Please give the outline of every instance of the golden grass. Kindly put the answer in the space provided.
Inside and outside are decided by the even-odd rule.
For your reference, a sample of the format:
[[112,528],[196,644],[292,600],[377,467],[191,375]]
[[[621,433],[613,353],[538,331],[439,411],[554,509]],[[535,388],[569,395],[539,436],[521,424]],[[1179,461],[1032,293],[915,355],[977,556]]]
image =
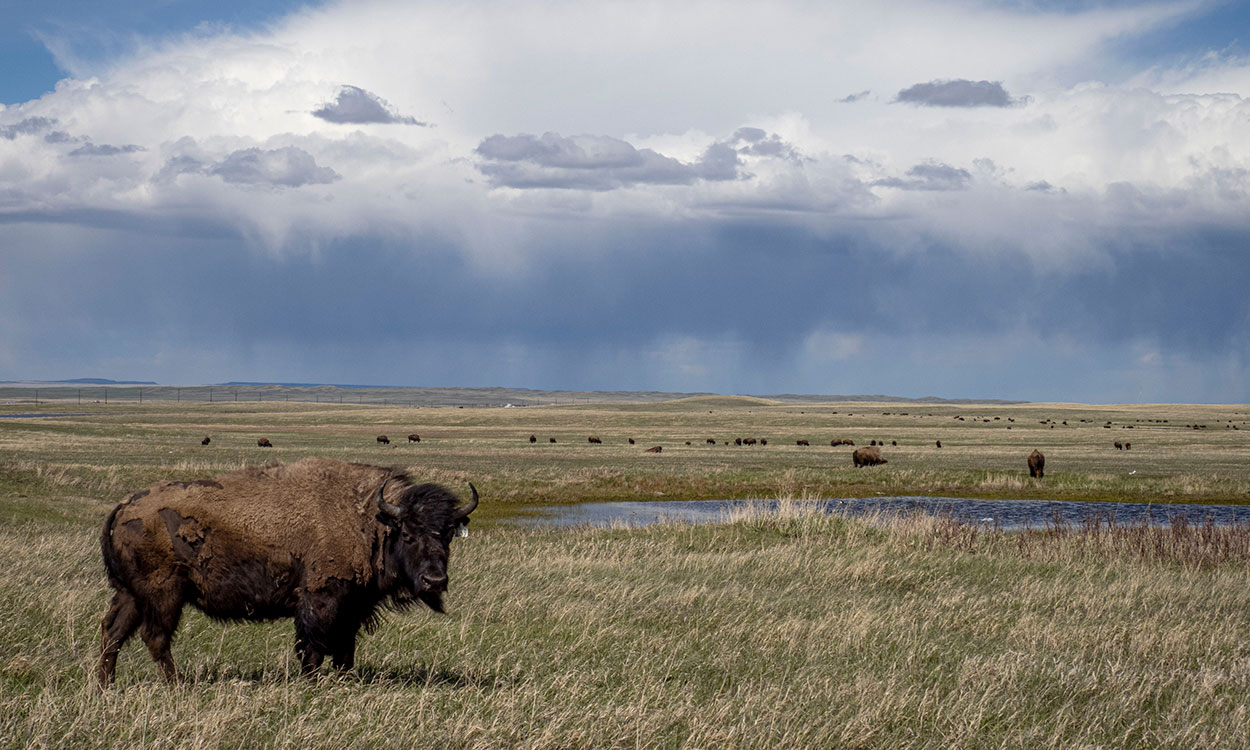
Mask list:
[[[729,401],[481,410],[272,404],[94,407],[89,417],[0,423],[0,745],[8,747],[596,747],[1250,747],[1250,536],[1245,529],[1087,527],[1009,535],[922,516],[852,520],[815,515],[806,500],[842,495],[919,494],[1244,502],[1250,494],[1250,450],[1243,406],[1080,407],[1071,405],[971,406],[765,404]],[[96,695],[89,680],[107,596],[97,544],[98,523],[118,499],[159,479],[203,477],[255,463],[311,455],[398,465],[450,486],[473,480],[484,499],[472,537],[456,542],[447,618],[421,612],[393,615],[361,641],[354,675],[299,679],[291,623],[221,625],[189,611],[173,649],[191,683],[167,688],[137,640],[121,653],[117,690]],[[716,525],[570,530],[517,529],[488,523],[528,504],[657,497],[783,497],[780,511],[744,510]],[[888,440],[886,467],[855,471],[847,448],[829,448],[833,437]],[[1047,452],[1047,478],[1028,479],[1022,459],[1033,446]],[[421,432],[422,444],[377,446],[374,434]],[[767,436],[767,447],[720,445],[736,436]],[[1108,444],[1131,433],[1132,455]],[[254,447],[260,434],[275,441],[271,452]],[[530,433],[559,443],[527,443]],[[663,443],[661,456],[640,452]]]

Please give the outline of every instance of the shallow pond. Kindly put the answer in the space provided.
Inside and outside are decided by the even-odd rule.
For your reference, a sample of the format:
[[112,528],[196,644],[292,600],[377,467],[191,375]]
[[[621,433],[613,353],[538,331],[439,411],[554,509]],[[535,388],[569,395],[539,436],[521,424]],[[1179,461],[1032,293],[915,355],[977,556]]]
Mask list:
[[[1250,506],[1181,504],[1169,504],[1028,500],[981,500],[919,496],[901,496],[800,501],[820,508],[825,512],[856,516],[878,513],[909,514],[917,512],[950,517],[956,520],[1008,530],[1041,529],[1058,524],[1081,526],[1088,520],[1112,521],[1117,525],[1137,525],[1147,519],[1150,524],[1166,524],[1181,516],[1192,525],[1205,524],[1208,520],[1218,525],[1250,522]],[[656,501],[590,503],[568,506],[535,507],[526,510],[534,514],[516,522],[528,526],[607,526],[617,524],[641,526],[668,521],[695,523],[724,522],[732,511],[754,505],[768,509],[777,508],[778,500]]]

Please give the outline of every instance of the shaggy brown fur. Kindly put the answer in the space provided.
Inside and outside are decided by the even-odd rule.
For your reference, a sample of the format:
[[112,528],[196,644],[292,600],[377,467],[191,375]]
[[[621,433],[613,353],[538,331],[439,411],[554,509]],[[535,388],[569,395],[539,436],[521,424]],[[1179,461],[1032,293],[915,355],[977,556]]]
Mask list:
[[421,442],[421,438],[420,438],[419,434],[414,433],[409,435],[408,436],[408,442]]
[[[352,667],[357,631],[374,623],[380,606],[402,609],[420,600],[441,613],[450,541],[474,507],[461,505],[454,495],[436,484],[413,486],[409,476],[384,467],[313,458],[290,464],[251,468],[193,482],[163,482],[130,496],[111,512],[102,532],[101,549],[114,599],[104,621],[97,677],[101,686],[111,685],[118,651],[137,627],[167,681],[178,679],[169,648],[185,604],[191,604],[212,617],[225,620],[261,620],[295,617],[296,650],[306,672],[316,671],[328,654],[342,670]],[[377,499],[385,481],[385,503]]]
[[882,456],[879,448],[875,446],[857,448],[852,454],[854,467],[858,468],[866,466],[871,466],[888,463]]
[[1045,457],[1041,452],[1035,449],[1028,455],[1027,462],[1029,468],[1030,476],[1036,478],[1044,478],[1044,473]]

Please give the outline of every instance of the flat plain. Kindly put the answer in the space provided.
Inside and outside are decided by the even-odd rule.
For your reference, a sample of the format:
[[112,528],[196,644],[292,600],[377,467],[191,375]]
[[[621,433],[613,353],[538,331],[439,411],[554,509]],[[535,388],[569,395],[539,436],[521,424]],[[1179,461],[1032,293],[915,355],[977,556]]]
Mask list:
[[[519,529],[499,522],[529,506],[607,500],[821,497],[926,494],[983,497],[1245,503],[1250,500],[1250,407],[1234,405],[787,403],[737,397],[697,397],[673,401],[461,409],[289,402],[52,404],[0,406],[0,413],[72,413],[80,416],[0,421],[0,743],[14,747],[254,746],[645,747],[897,747],[1250,746],[1250,543],[1245,529],[1078,529],[1046,535],[989,533],[931,519],[858,521],[810,516],[792,507],[702,527],[667,524],[641,529]],[[362,638],[355,674],[299,679],[290,623],[222,624],[189,612],[174,644],[175,658],[192,680],[165,687],[137,638],[120,655],[117,690],[98,695],[89,681],[107,597],[97,540],[101,519],[122,496],[162,479],[197,479],[243,466],[315,455],[397,466],[460,491],[472,480],[484,498],[471,536],[456,543],[447,617],[421,612],[388,615],[376,632]],[[836,440],[881,441],[888,465],[857,470]],[[1024,457],[1036,447],[1048,457],[1044,480],[1029,479]]]

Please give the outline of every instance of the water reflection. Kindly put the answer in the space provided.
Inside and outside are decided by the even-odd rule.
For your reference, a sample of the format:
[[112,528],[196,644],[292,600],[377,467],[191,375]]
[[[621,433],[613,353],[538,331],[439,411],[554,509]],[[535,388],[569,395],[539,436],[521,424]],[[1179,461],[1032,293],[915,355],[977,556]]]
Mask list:
[[[982,524],[1006,530],[1040,529],[1060,523],[1079,527],[1088,520],[1112,521],[1117,525],[1137,525],[1146,520],[1153,525],[1166,525],[1176,518],[1183,518],[1192,525],[1211,523],[1218,525],[1250,523],[1250,506],[1186,504],[1163,505],[1140,503],[1029,500],[981,500],[920,496],[888,497],[798,501],[819,508],[827,513],[838,513],[853,517],[879,513],[904,515],[917,512],[950,517],[965,523]],[[614,502],[529,508],[534,515],[518,522],[526,525],[563,527],[583,525],[600,527],[619,524],[641,526],[662,522],[708,523],[726,521],[733,510],[752,505],[766,509],[776,509],[777,499],[739,500]]]

